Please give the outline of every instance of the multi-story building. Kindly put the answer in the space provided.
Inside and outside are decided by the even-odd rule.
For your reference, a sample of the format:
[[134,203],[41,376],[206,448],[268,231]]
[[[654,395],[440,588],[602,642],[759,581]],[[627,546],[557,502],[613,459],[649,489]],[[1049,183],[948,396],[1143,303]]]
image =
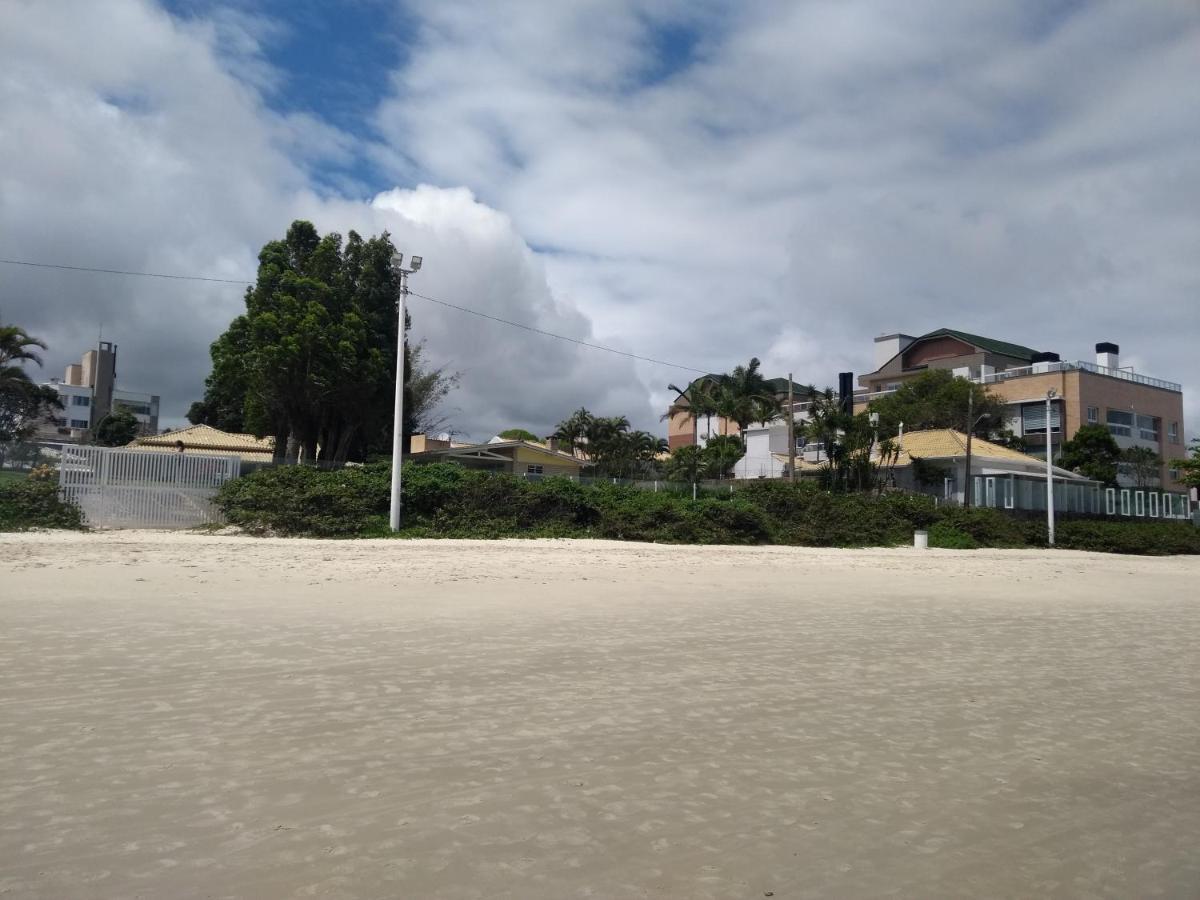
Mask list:
[[87,351],[79,362],[67,365],[62,381],[55,379],[46,385],[57,391],[62,407],[38,429],[37,438],[43,441],[82,443],[88,440],[91,432],[102,419],[115,409],[123,408],[131,412],[138,421],[140,434],[155,434],[158,430],[160,397],[156,395],[126,391],[116,387],[116,368],[117,346],[109,342],[100,342],[96,349]]
[[[718,415],[703,415],[694,417],[685,396],[680,396],[672,403],[667,412],[668,426],[668,446],[670,450],[695,444],[703,445],[710,436],[739,434],[738,425]],[[783,377],[766,380],[781,402],[788,396],[788,378]],[[793,382],[793,391],[797,400],[807,396],[808,387]],[[723,376],[713,374],[700,377],[695,381],[719,384]]]
[[[892,334],[875,338],[875,371],[860,376],[859,383],[866,391],[855,396],[856,408],[865,408],[869,400],[895,390],[905,381],[931,369],[945,369],[983,385],[1007,403],[1006,427],[1016,436],[1023,438],[1030,454],[1045,459],[1047,443],[1056,454],[1064,440],[1070,440],[1083,424],[1105,424],[1121,448],[1144,447],[1153,450],[1163,461],[1157,486],[1179,491],[1175,461],[1186,457],[1182,385],[1145,375],[1120,364],[1119,346],[1105,341],[1095,345],[1096,361],[1063,361],[1058,354],[945,328],[919,336]],[[1054,393],[1047,424],[1046,399],[1051,389]],[[1130,475],[1122,474],[1122,483],[1131,482]]]

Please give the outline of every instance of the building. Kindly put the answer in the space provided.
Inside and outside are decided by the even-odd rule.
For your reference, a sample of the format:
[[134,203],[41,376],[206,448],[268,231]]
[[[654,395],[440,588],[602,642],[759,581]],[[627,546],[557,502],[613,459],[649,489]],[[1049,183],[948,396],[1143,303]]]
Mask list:
[[88,440],[91,432],[103,418],[115,409],[127,409],[138,421],[141,434],[154,434],[158,431],[160,396],[122,390],[116,386],[117,345],[101,341],[96,349],[87,351],[78,363],[67,365],[62,381],[55,379],[45,385],[57,391],[63,407],[39,427],[36,436],[41,441],[82,443]]
[[534,477],[554,475],[578,477],[589,463],[586,459],[560,451],[552,446],[524,441],[493,441],[481,444],[459,444],[451,441],[431,439],[424,435],[413,435],[410,440],[410,451],[404,461],[413,463],[454,462],[469,468]]
[[[1164,460],[1156,487],[1175,491],[1182,490],[1172,461],[1186,457],[1182,385],[1134,372],[1131,367],[1120,365],[1119,346],[1105,341],[1095,345],[1095,361],[1063,361],[1056,353],[945,328],[918,337],[893,333],[875,339],[875,370],[858,378],[865,392],[855,396],[856,409],[862,409],[872,399],[892,391],[911,378],[931,369],[946,369],[981,384],[1008,404],[1005,427],[1024,440],[1031,455],[1044,459],[1048,440],[1053,454],[1085,424],[1104,424],[1122,448],[1147,447]],[[1047,427],[1046,398],[1049,390],[1055,391]],[[1121,475],[1122,486],[1134,486],[1129,476]]]
[[158,452],[179,452],[182,444],[182,452],[208,455],[241,457],[244,463],[270,463],[273,457],[274,441],[272,437],[259,438],[251,434],[226,432],[207,425],[194,425],[158,434],[141,436],[129,443],[129,449]]

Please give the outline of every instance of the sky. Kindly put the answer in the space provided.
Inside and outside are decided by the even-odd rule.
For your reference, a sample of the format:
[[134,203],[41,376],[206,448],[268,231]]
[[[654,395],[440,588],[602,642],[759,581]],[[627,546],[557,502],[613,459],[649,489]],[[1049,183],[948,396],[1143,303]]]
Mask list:
[[[873,368],[873,337],[951,327],[1092,361],[1096,341],[1119,342],[1125,366],[1185,385],[1186,433],[1200,433],[1200,3],[1048,0],[793,0],[786,2],[527,0],[520,2],[251,0],[0,0],[0,258],[88,267],[252,279],[258,249],[304,217],[323,231],[389,232],[400,250],[425,257],[412,290],[524,324],[685,367],[642,362],[511,328],[413,298],[409,309],[428,360],[462,375],[443,412],[455,430],[480,440],[510,426],[545,434],[579,405],[660,433],[671,384],[761,357],[765,373],[824,385]],[[180,423],[209,369],[208,346],[244,307],[238,284],[127,277],[0,264],[0,314],[50,343],[44,375],[58,375],[102,334],[119,345],[118,384],[162,395],[164,424]]]

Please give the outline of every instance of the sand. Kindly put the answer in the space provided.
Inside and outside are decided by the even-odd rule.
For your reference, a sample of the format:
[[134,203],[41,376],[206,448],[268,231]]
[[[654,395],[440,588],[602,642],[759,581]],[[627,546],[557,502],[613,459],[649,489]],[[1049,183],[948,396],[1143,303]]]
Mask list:
[[688,548],[595,542],[328,542],[121,532],[0,536],[0,898],[663,898],[1200,896],[1200,559],[1141,559],[1074,553]]

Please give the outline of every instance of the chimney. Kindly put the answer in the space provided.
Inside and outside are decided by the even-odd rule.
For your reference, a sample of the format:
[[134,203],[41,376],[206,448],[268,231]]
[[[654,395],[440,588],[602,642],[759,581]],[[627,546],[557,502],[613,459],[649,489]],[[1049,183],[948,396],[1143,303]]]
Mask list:
[[1096,361],[1097,366],[1114,370],[1119,369],[1119,345],[1109,342],[1100,342],[1095,345]]
[[896,333],[895,334],[883,335],[875,338],[875,369],[879,369],[895,356],[912,344],[915,338],[904,334]]
[[558,439],[554,437],[550,437],[546,439],[546,443],[549,450],[557,452],[559,450],[558,443]]
[[1055,368],[1052,364],[1060,362],[1060,355],[1054,352],[1035,352],[1031,360],[1033,373],[1043,373],[1051,371]]

